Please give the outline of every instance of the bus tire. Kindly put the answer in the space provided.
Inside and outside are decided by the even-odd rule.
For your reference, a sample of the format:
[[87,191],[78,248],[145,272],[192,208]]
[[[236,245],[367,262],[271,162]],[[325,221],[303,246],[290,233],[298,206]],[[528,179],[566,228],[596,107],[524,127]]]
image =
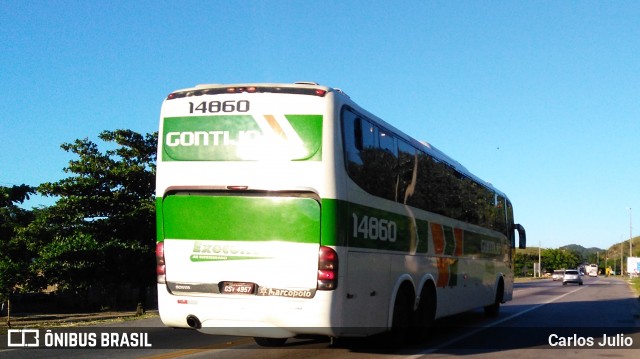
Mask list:
[[504,288],[504,284],[502,278],[499,281],[498,286],[493,304],[484,307],[485,316],[493,318],[498,316],[500,309],[500,305],[503,300]]
[[259,345],[263,347],[279,347],[284,345],[288,338],[274,338],[258,337],[254,337],[254,341]]
[[413,297],[414,299],[413,291],[403,284],[399,289],[394,302],[393,314],[391,328],[389,335],[390,343],[393,347],[399,347],[407,343],[407,340],[411,332],[411,318],[413,310]]
[[424,286],[421,291],[419,304],[414,317],[413,327],[415,328],[415,339],[421,339],[426,338],[430,333],[435,321],[435,317],[437,306],[437,297],[435,285],[430,281],[424,284]]

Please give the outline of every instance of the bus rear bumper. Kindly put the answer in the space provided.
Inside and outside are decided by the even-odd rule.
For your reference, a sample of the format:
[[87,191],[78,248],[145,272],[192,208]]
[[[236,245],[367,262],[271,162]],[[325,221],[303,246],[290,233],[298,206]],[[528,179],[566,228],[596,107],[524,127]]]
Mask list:
[[[330,318],[337,318],[337,313],[332,313],[330,308],[331,298],[331,292],[319,292],[312,299],[273,298],[237,295],[238,299],[227,296],[216,297],[192,296],[180,296],[163,293],[159,295],[158,302],[161,320],[166,326],[180,328],[191,328],[207,334],[279,338],[285,338],[303,334],[338,336],[336,331],[338,324]],[[161,285],[158,290],[166,291]]]
[[[323,327],[265,327],[263,322],[251,322],[239,323],[236,321],[231,321],[215,320],[213,326],[204,325],[199,331],[206,334],[217,335],[247,336],[252,337],[279,338],[289,338],[304,334],[334,336],[334,334],[331,328]],[[239,324],[244,326],[238,327]]]

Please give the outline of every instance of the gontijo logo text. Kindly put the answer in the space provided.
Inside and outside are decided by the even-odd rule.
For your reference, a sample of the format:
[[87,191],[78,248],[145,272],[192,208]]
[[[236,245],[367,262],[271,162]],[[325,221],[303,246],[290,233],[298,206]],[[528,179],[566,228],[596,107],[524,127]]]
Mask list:
[[255,141],[261,137],[261,132],[251,130],[249,131],[238,131],[237,134],[233,134],[229,131],[198,131],[176,132],[168,132],[165,137],[165,144],[170,147],[183,146],[189,147],[192,146],[233,146],[250,141]]

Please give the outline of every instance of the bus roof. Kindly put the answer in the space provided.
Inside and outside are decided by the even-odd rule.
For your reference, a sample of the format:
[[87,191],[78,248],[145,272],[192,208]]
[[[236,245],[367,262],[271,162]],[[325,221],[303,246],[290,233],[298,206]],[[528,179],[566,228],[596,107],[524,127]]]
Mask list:
[[214,94],[233,93],[284,93],[314,95],[323,97],[329,92],[335,92],[343,94],[341,90],[324,86],[309,82],[298,82],[293,84],[271,83],[251,83],[229,84],[199,84],[194,87],[182,89],[173,92],[166,98],[169,99]]

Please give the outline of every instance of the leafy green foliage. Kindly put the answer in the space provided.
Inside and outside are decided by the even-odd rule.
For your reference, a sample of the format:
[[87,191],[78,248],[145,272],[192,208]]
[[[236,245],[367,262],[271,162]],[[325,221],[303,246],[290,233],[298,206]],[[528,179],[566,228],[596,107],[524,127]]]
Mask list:
[[71,175],[57,182],[40,184],[37,191],[46,196],[55,196],[59,198],[54,205],[38,211],[24,233],[25,241],[32,244],[38,252],[31,269],[45,279],[48,284],[56,284],[60,289],[86,295],[89,290],[111,293],[125,285],[143,289],[154,282],[155,210],[154,200],[156,147],[157,137],[156,133],[143,136],[129,130],[103,131],[98,137],[112,148],[102,152],[98,145],[86,138],[63,144],[62,149],[77,156],[64,170]]
[[580,257],[575,252],[567,250],[559,249],[544,249],[542,257],[542,267],[548,270],[562,269],[572,268],[576,269],[581,262]]
[[[557,249],[543,249],[541,252],[542,272],[549,272],[555,269],[570,268],[575,268],[582,264],[590,264],[594,263],[598,264],[600,269],[604,271],[605,267],[610,267],[619,274],[621,263],[626,269],[626,259],[629,255],[629,240],[622,241],[624,242],[614,244],[607,249],[595,248],[597,247],[587,248],[574,244],[564,246]],[[533,264],[538,262],[538,247],[531,247],[523,250],[518,249],[516,253],[516,269],[515,274],[520,276],[525,275],[531,275],[533,271]],[[636,237],[632,239],[633,245],[633,256],[640,256],[640,237]]]
[[[577,268],[577,266],[585,261],[578,252],[564,249],[542,249],[540,252],[540,260],[543,273],[544,272],[551,272],[556,269]],[[529,248],[526,250],[517,250],[515,261],[516,265],[515,272],[516,276],[525,276],[533,274],[534,263],[538,263],[539,259],[538,250],[537,248]]]
[[17,285],[29,282],[30,276],[30,264],[34,253],[27,247],[25,242],[20,239],[19,235],[23,227],[27,225],[33,218],[33,213],[19,207],[18,205],[28,199],[30,195],[35,193],[35,189],[27,185],[9,187],[0,187],[0,302],[6,300],[11,293],[16,289]]

